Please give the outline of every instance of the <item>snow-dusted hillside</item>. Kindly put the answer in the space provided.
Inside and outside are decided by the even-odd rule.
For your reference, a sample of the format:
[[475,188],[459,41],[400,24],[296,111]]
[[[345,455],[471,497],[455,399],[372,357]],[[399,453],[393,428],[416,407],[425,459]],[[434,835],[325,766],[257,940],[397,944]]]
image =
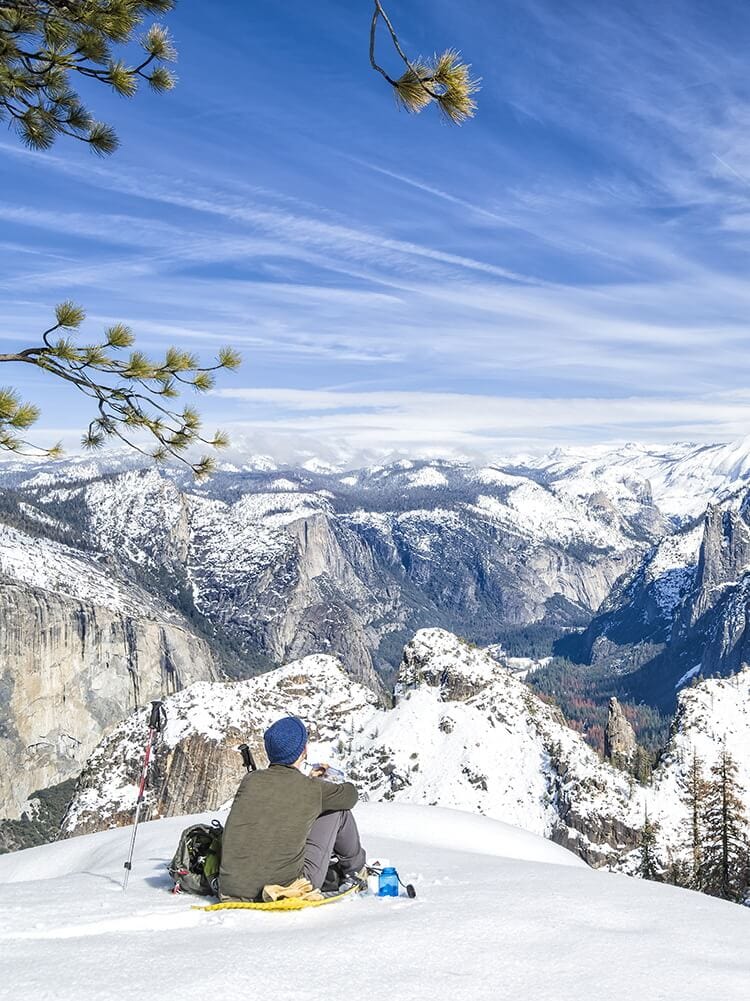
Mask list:
[[[578,734],[567,727],[559,711],[541,700],[520,680],[490,656],[442,630],[422,630],[405,648],[393,709],[380,706],[372,692],[350,680],[332,657],[310,657],[247,682],[197,685],[166,700],[170,722],[156,756],[156,771],[148,801],[150,817],[219,806],[233,795],[241,771],[237,745],[247,739],[263,764],[262,732],[273,720],[287,713],[300,715],[311,726],[310,760],[331,760],[341,765],[370,799],[449,806],[501,819],[565,844],[594,864],[616,863],[620,853],[635,846],[644,808],[644,792],[623,773],[602,762]],[[146,735],[144,714],[138,713],[123,721],[89,758],[63,829],[76,834],[128,821],[133,807],[134,781]]]
[[[674,731],[650,786],[603,761],[564,720],[559,711],[536,696],[523,681],[488,655],[442,630],[422,630],[405,648],[393,708],[380,706],[372,692],[350,679],[332,657],[309,657],[251,681],[196,685],[167,699],[168,727],[156,754],[154,775],[146,802],[149,817],[217,807],[231,799],[242,772],[238,744],[249,741],[261,766],[265,763],[261,734],[272,721],[288,713],[299,715],[311,728],[310,760],[330,761],[343,768],[371,800],[450,807],[502,820],[565,845],[593,865],[633,872],[637,865],[637,846],[646,813],[659,824],[659,853],[665,865],[687,852],[683,831],[688,815],[678,787],[695,748],[709,769],[725,745],[740,764],[740,779],[750,796],[750,668],[732,680],[710,679],[682,692]],[[146,735],[146,714],[136,713],[124,720],[90,757],[63,827],[68,835],[128,823],[134,807],[135,783]]]
[[111,611],[159,619],[168,622],[182,622],[183,618],[169,602],[133,582],[112,573],[112,566],[104,553],[88,552],[48,539],[27,533],[0,522],[0,575],[9,581],[91,603]]
[[708,508],[701,523],[665,538],[646,554],[633,572],[620,580],[582,635],[566,641],[573,649],[574,658],[606,665],[609,671],[620,674],[620,691],[628,698],[673,710],[676,691],[693,677],[731,676],[750,661],[750,491],[744,491]]
[[681,691],[671,737],[654,777],[651,793],[652,815],[659,823],[658,839],[663,863],[675,857],[684,857],[686,836],[686,808],[683,802],[685,791],[684,781],[695,756],[701,763],[706,778],[726,747],[737,765],[737,780],[744,794],[748,817],[750,817],[750,665],[743,670],[733,677],[705,679],[699,684]]
[[286,1001],[358,997],[372,1001],[475,1001],[481,999],[578,1001],[589,996],[615,1001],[627,991],[644,997],[702,1001],[715,995],[729,1001],[744,1001],[750,970],[745,941],[750,933],[750,911],[686,891],[588,870],[560,847],[498,822],[439,809],[388,804],[355,808],[369,858],[387,857],[418,890],[418,899],[381,899],[367,895],[321,909],[275,914],[231,911],[208,913],[190,909],[193,899],[171,895],[165,868],[188,817],[145,824],[139,832],[133,874],[126,894],[120,887],[130,831],[125,828],[0,857],[0,978],[7,996],[37,1001],[101,1001],[143,995],[169,1001],[203,1001],[208,994],[242,998],[250,993]]
[[601,491],[624,511],[643,503],[644,497],[651,496],[661,512],[681,522],[701,514],[709,502],[719,501],[750,485],[750,436],[734,442],[711,445],[687,443],[659,446],[631,443],[618,446],[605,445],[557,449],[545,456],[516,458],[516,468],[522,472],[535,471],[543,476],[544,482],[577,496],[586,497]]

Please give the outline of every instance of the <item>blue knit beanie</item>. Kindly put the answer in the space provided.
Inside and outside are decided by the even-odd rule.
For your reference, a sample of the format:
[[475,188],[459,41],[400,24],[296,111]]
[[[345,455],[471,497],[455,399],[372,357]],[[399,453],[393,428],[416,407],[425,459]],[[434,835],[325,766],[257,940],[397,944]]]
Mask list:
[[269,764],[280,764],[284,765],[293,764],[301,755],[308,741],[308,733],[304,724],[299,718],[291,716],[280,719],[267,729],[264,735],[264,742]]

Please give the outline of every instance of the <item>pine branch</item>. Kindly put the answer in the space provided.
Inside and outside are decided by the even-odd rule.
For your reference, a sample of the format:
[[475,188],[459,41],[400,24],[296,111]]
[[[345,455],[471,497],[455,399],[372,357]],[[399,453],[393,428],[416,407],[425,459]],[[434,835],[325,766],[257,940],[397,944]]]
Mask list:
[[[451,49],[427,59],[409,59],[402,47],[392,23],[379,0],[374,0],[374,8],[370,26],[369,53],[371,67],[383,76],[393,89],[398,105],[412,113],[418,113],[435,101],[446,119],[455,124],[461,124],[474,116],[477,106],[473,96],[480,88],[480,79],[470,77],[470,66],[460,61],[460,54],[455,50]],[[378,23],[381,19],[387,30],[393,47],[407,69],[399,78],[392,78],[376,60],[376,44]]]
[[[62,135],[87,143],[96,154],[108,155],[118,147],[117,138],[111,127],[97,121],[84,106],[72,84],[77,77],[105,84],[124,97],[134,97],[142,80],[154,91],[162,93],[173,88],[177,79],[164,64],[176,61],[177,52],[165,27],[153,23],[139,40],[135,34],[148,16],[166,13],[175,5],[171,0],[5,0],[0,3],[0,119],[9,119],[23,143],[33,149],[48,149]],[[145,54],[134,66],[112,54],[116,47],[138,40]]]
[[[216,372],[235,369],[242,363],[239,354],[230,347],[221,348],[214,364],[202,365],[195,355],[175,347],[168,348],[163,359],[156,360],[137,350],[131,350],[126,358],[116,354],[133,346],[133,332],[122,323],[109,326],[100,342],[78,345],[73,336],[54,336],[63,330],[76,331],[85,320],[84,311],[73,303],[65,302],[56,307],[56,322],[42,333],[40,344],[7,354],[0,354],[0,363],[15,362],[33,365],[73,386],[96,405],[97,416],[91,420],[82,439],[84,448],[98,449],[114,438],[159,462],[174,458],[190,467],[196,476],[208,475],[214,465],[210,455],[193,460],[186,454],[199,445],[213,450],[227,447],[230,440],[222,430],[208,436],[203,433],[200,415],[190,406],[179,409],[167,403],[178,395],[175,384],[182,383],[197,392],[205,392],[212,388]],[[34,424],[40,415],[37,408],[21,401],[14,390],[2,390],[0,394],[0,448],[18,452],[29,445],[18,433]],[[59,445],[51,449],[39,449],[33,454],[44,455],[59,454]],[[139,444],[140,439],[154,441],[152,449]]]

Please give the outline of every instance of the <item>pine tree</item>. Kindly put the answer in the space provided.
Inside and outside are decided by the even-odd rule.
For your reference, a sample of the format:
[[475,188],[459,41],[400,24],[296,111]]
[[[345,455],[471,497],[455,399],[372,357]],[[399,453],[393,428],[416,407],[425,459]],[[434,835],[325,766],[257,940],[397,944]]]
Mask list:
[[747,834],[747,821],[741,796],[742,790],[737,781],[737,767],[730,753],[724,748],[718,760],[711,770],[705,797],[704,891],[712,895],[739,902],[743,899],[748,887],[748,854],[750,850]]
[[689,875],[686,885],[695,890],[703,890],[704,870],[703,850],[704,836],[704,814],[708,789],[703,770],[703,762],[694,751],[688,771],[682,782],[682,802],[687,806],[689,813],[688,847],[689,851]]
[[651,782],[653,764],[653,760],[651,755],[641,744],[637,744],[633,756],[631,768],[633,776],[641,783],[645,784]]
[[[476,103],[473,96],[480,88],[480,80],[469,75],[471,67],[462,61],[459,53],[453,48],[428,58],[407,56],[397,35],[394,27],[380,0],[375,0],[370,31],[370,65],[391,85],[398,106],[411,113],[418,113],[428,106],[437,105],[446,120],[451,123],[460,125],[473,116],[476,110]],[[376,61],[376,47],[379,22],[383,25],[399,60],[407,68],[397,77],[392,76]]]
[[659,880],[659,868],[656,856],[656,841],[658,830],[658,824],[652,822],[646,811],[644,825],[641,831],[639,848],[640,854],[638,873],[644,880]]

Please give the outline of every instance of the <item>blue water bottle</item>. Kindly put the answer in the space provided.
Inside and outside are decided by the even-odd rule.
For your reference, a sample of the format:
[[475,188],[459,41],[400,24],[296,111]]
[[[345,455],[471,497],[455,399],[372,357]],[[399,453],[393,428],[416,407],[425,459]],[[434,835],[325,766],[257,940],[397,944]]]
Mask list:
[[394,867],[386,867],[382,869],[379,878],[379,886],[378,895],[382,897],[387,896],[398,897],[399,893],[399,884],[397,872]]

